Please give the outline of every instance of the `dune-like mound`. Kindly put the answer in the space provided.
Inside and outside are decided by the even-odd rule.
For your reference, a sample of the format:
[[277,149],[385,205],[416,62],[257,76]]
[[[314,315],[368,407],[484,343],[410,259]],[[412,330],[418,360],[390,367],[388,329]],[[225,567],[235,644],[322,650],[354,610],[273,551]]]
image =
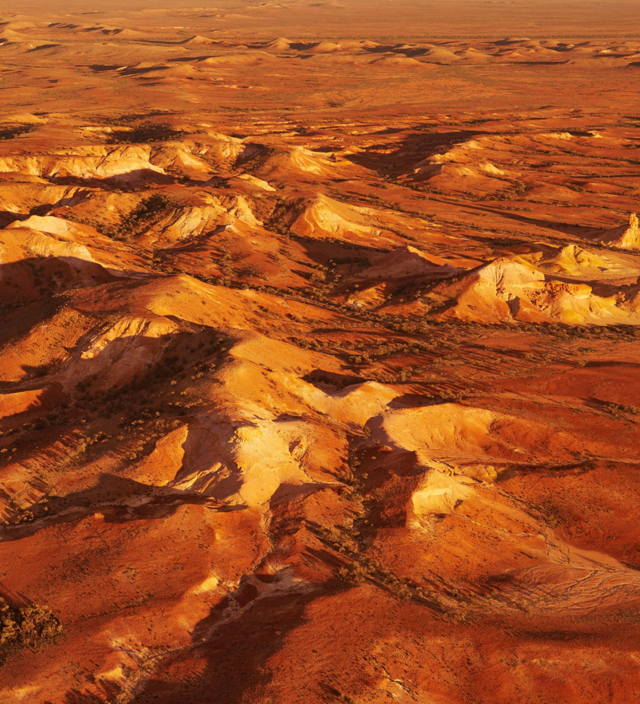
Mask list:
[[4,263],[23,260],[28,252],[29,257],[43,258],[54,257],[70,261],[77,265],[83,262],[99,263],[113,270],[113,274],[125,268],[132,274],[140,269],[135,257],[130,257],[126,265],[118,264],[119,258],[114,253],[111,241],[89,226],[76,224],[54,216],[32,216],[27,219],[13,222],[0,232],[0,238],[3,243],[2,259]]
[[508,182],[495,177],[505,176],[504,172],[488,162],[476,165],[469,163],[458,164],[447,159],[446,161],[433,161],[427,165],[415,167],[412,177],[427,180],[434,185],[446,189],[462,191],[471,189],[486,192],[504,190],[508,188]]
[[45,294],[53,296],[75,288],[92,287],[122,278],[137,278],[142,275],[139,261],[125,261],[111,253],[108,240],[89,228],[78,229],[67,227],[65,221],[53,217],[39,218],[34,216],[23,222],[17,222],[0,231],[1,262],[4,270],[0,283],[1,296],[18,304],[38,300]]
[[537,451],[540,461],[547,461],[553,456],[560,462],[571,460],[572,452],[579,447],[578,441],[568,433],[556,433],[547,426],[514,416],[500,414],[484,409],[452,403],[418,409],[391,411],[385,412],[381,429],[385,435],[385,442],[417,453],[420,462],[442,468],[442,464],[463,466],[467,463],[528,463],[535,443],[543,442],[542,450]]
[[278,51],[288,51],[291,47],[292,42],[288,39],[283,37],[279,37],[265,44],[264,46],[266,49],[270,49]]
[[301,146],[280,150],[269,156],[255,171],[256,175],[269,179],[285,179],[295,177],[305,180],[330,179],[344,178],[354,173],[357,169],[351,162],[339,158],[334,155],[314,151]]
[[342,50],[342,47],[340,43],[326,41],[322,41],[310,47],[307,51],[315,54],[330,53]]
[[391,277],[422,276],[447,276],[452,275],[458,270],[441,257],[430,255],[411,246],[402,246],[388,253],[371,258],[371,265],[366,271],[367,276],[384,278]]
[[426,51],[421,57],[423,61],[446,64],[454,63],[462,59],[453,51],[447,47],[435,45],[427,45]]
[[459,143],[444,152],[434,154],[424,159],[414,162],[408,174],[409,179],[420,181],[425,180],[437,187],[449,190],[471,190],[485,193],[509,189],[514,178],[518,175],[510,168],[501,168],[488,159],[494,159],[499,148],[499,142],[489,137],[482,137],[478,139],[470,139]]
[[575,273],[579,274],[588,270],[604,270],[612,264],[609,258],[585,250],[575,245],[567,245],[561,249],[557,255],[546,260],[547,267],[557,270],[558,272]]
[[567,276],[575,279],[587,281],[597,281],[608,280],[623,283],[635,283],[637,279],[637,270],[634,262],[625,256],[610,252],[605,255],[600,251],[586,250],[572,243],[563,247],[521,256],[532,263],[543,271],[560,276]]
[[629,224],[621,227],[599,233],[596,237],[597,241],[612,247],[632,251],[640,251],[640,229],[638,225],[638,218],[634,212],[629,216]]
[[465,320],[494,323],[500,321],[517,320],[525,322],[550,322],[555,320],[575,324],[613,324],[617,323],[638,324],[635,315],[629,308],[634,308],[635,290],[629,299],[613,294],[602,296],[596,295],[590,286],[583,283],[569,283],[546,277],[543,272],[523,260],[500,258],[464,275],[457,284],[442,283],[436,290],[438,295],[450,299],[444,310],[437,315],[444,319],[453,317]]
[[155,174],[164,174],[163,170],[150,162],[151,147],[132,145],[115,147],[99,146],[81,147],[68,153],[64,151],[29,156],[22,158],[18,156],[0,157],[0,173],[16,173],[61,179],[74,178],[85,180],[98,179],[111,179],[125,181],[145,180]]
[[186,45],[194,46],[213,45],[219,43],[219,40],[213,39],[205,36],[199,35],[195,35],[189,39],[188,39],[183,42]]
[[258,178],[248,173],[244,173],[237,177],[262,190],[267,191],[274,192],[278,190],[271,186],[268,182]]
[[[211,150],[193,149],[190,145],[177,141],[163,144],[160,148],[155,149],[151,156],[150,161],[158,168],[171,173],[181,173],[194,178],[208,179],[214,170],[208,160],[201,158]],[[227,153],[222,156],[231,156],[231,151],[227,149]]]
[[174,243],[199,237],[204,234],[209,234],[219,227],[232,226],[238,222],[243,223],[251,227],[258,227],[263,224],[255,217],[247,200],[243,195],[218,197],[204,194],[197,204],[170,204],[164,209],[160,218],[150,228],[141,230],[137,235],[146,243],[158,242],[169,243]]
[[374,65],[381,66],[404,66],[411,67],[424,65],[422,62],[410,57],[402,56],[387,56],[373,62]]
[[23,113],[10,114],[3,117],[1,122],[17,123],[37,125],[44,124],[47,122],[46,118],[27,112]]
[[325,196],[318,196],[313,202],[309,204],[291,226],[291,231],[301,236],[308,237],[313,239],[324,238],[338,238],[353,241],[367,242],[372,245],[385,243],[389,241],[389,235],[372,223],[372,216],[376,216],[373,210],[349,205],[333,200]]
[[365,54],[357,52],[347,52],[338,51],[334,52],[326,52],[313,54],[309,55],[307,60],[315,64],[326,64],[330,65],[334,64],[345,65],[360,65],[379,64],[381,61],[384,66],[384,59],[376,59],[374,55]]
[[258,64],[270,61],[274,61],[279,60],[274,56],[266,52],[241,53],[227,53],[203,59],[200,63],[206,66],[241,66]]
[[489,54],[474,48],[470,46],[470,48],[460,51],[457,54],[458,58],[469,62],[476,63],[485,63],[490,61],[492,57]]

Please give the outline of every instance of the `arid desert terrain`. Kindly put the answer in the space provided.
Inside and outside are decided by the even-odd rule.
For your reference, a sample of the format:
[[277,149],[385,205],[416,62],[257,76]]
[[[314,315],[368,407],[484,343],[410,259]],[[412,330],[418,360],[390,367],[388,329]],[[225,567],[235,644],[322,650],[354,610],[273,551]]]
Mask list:
[[0,704],[621,704],[640,701],[640,106],[640,2],[294,0],[223,3],[5,0],[0,8]]

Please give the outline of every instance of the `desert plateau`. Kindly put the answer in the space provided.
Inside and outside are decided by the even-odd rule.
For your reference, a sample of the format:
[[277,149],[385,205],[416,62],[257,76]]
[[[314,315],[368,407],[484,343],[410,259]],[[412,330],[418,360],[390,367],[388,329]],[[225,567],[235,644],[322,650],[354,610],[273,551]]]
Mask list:
[[0,704],[624,704],[640,701],[640,5],[622,0],[448,0],[222,0],[211,7],[179,0],[2,0],[0,15]]

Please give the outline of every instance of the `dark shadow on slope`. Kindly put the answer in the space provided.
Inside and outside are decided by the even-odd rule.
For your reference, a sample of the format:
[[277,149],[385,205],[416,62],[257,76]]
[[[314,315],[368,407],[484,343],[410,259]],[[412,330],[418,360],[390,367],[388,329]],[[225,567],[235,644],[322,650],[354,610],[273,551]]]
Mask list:
[[[101,475],[96,486],[62,497],[50,497],[48,503],[49,513],[33,522],[10,526],[0,527],[0,542],[17,540],[33,535],[45,528],[55,525],[73,524],[87,516],[99,512],[106,523],[124,523],[130,521],[164,519],[173,515],[183,505],[205,505],[215,510],[226,512],[246,509],[242,504],[228,506],[197,492],[158,493],[158,487],[141,483],[127,478],[105,473]],[[145,497],[145,501],[128,505],[125,500]]]
[[154,65],[154,66],[142,68],[135,68],[133,67],[124,69],[118,72],[120,75],[127,76],[138,76],[146,74],[151,72],[167,70],[170,67],[161,65]]
[[49,49],[57,48],[61,46],[63,46],[59,44],[43,44],[28,51],[27,53],[31,53]]
[[166,59],[167,63],[185,63],[198,62],[214,57],[211,55],[203,55],[201,56],[194,56],[174,57]]
[[[0,265],[0,306],[3,302],[6,307],[13,307],[38,301],[46,308],[50,307],[45,301],[49,297],[71,289],[84,288],[121,281],[126,272],[122,272],[123,277],[113,274],[103,265],[77,257],[60,255],[62,256],[35,257]],[[55,245],[55,234],[51,239]]]
[[406,393],[391,400],[387,405],[388,408],[393,409],[404,409],[419,408],[441,404],[441,400],[427,397],[419,394],[410,393]]
[[[465,202],[463,206],[467,210],[474,210],[491,213],[493,215],[529,225],[533,225],[542,228],[581,238],[588,238],[595,233],[600,231],[592,227],[577,225],[570,223],[562,223],[520,215],[492,207]],[[508,238],[512,244],[518,244],[522,243],[531,244],[530,240],[526,239],[526,235],[520,235],[515,232],[513,236]],[[496,238],[495,234],[481,237],[480,239],[485,241],[488,239],[505,239],[503,238]],[[465,233],[465,237],[474,238],[471,234]],[[441,202],[450,202],[445,198],[441,198]],[[461,205],[458,203],[452,203],[456,205]]]
[[30,216],[23,214],[17,213],[10,211],[0,211],[0,229],[4,229],[8,225],[14,222],[23,220],[28,218]]
[[[64,699],[61,704],[105,704],[105,702],[115,702],[121,691],[119,684],[105,679],[100,679],[95,682],[94,687],[98,693],[83,691],[75,688],[66,693]],[[43,704],[54,704],[47,701]]]
[[[25,303],[12,298],[2,300],[3,305],[0,305],[0,318],[3,322],[0,326],[0,346],[5,345],[15,338],[19,338],[27,334],[29,330],[35,327],[53,315],[59,307],[59,301],[51,297],[46,298],[35,298]],[[5,383],[0,381],[0,388],[4,388]],[[2,288],[0,282],[0,293]]]
[[[187,650],[166,657],[130,704],[228,704],[237,704],[261,693],[271,680],[272,675],[268,667],[269,659],[281,648],[288,633],[305,623],[305,610],[318,594],[285,593],[255,600],[236,618],[231,617],[215,626],[213,634],[207,637],[200,623],[194,629],[194,639],[205,637],[204,641]],[[189,662],[207,662],[195,677],[180,679],[171,676],[172,671],[189,671]],[[213,616],[222,619],[227,615],[228,602],[224,602],[203,621],[211,623]]]
[[[395,144],[383,143],[369,147],[366,151],[357,154],[345,155],[345,158],[358,165],[380,173],[386,173],[397,171],[443,151],[447,151],[457,144],[468,140],[478,135],[477,131],[463,130],[443,133],[438,132],[430,133],[412,132]],[[380,153],[381,150],[386,150],[390,148],[396,148],[392,153]],[[419,130],[421,126],[417,125],[410,129]]]
[[114,71],[122,66],[121,64],[93,64],[86,67],[97,73],[107,72]]
[[[173,184],[180,181],[177,177],[161,173],[151,169],[138,169],[104,178],[92,177],[83,178],[72,176],[50,176],[47,181],[56,185],[76,185],[85,186],[91,188],[104,188],[105,185],[113,187],[119,187],[124,185],[130,188],[134,187],[145,188],[150,184],[165,185]],[[129,140],[123,143],[131,143]],[[157,140],[147,140],[150,141],[159,141]]]
[[48,503],[50,513],[54,514],[71,507],[76,508],[80,507],[89,508],[103,503],[119,501],[128,498],[150,494],[155,487],[131,479],[110,474],[102,473],[99,477],[97,484],[91,487],[64,497],[50,497]]
[[[90,191],[80,192],[73,196],[63,198],[53,203],[44,203],[38,206],[33,207],[29,212],[29,216],[34,215],[45,216],[51,211],[58,208],[69,208],[82,203],[90,199],[92,195]],[[15,219],[26,219],[28,216],[20,216]]]
[[329,394],[342,390],[347,387],[364,383],[365,379],[357,376],[341,374],[327,371],[320,369],[316,369],[302,377],[303,380],[313,385],[317,388]]
[[592,471],[596,468],[596,461],[588,459],[578,462],[556,465],[506,465],[506,468],[502,469],[494,482],[501,483],[518,476],[533,474],[540,476],[562,476],[566,474],[572,475],[583,474]]
[[38,129],[38,125],[28,124],[26,125],[21,125],[0,129],[0,140],[14,139],[25,134],[28,134]]
[[278,488],[269,501],[270,508],[306,497],[319,491],[330,488],[335,487],[335,485],[327,482],[306,482],[308,483],[296,484],[282,483]]

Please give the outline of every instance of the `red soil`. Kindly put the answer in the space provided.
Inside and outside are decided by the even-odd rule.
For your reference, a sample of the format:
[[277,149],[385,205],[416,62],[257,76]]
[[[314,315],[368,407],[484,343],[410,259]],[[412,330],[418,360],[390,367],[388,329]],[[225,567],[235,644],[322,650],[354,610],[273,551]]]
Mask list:
[[324,702],[529,704],[634,702],[640,695],[640,526],[640,425],[640,231],[637,225],[640,128],[635,81],[640,63],[638,3],[520,3],[307,3],[176,7],[177,3],[95,5],[70,1],[3,5],[0,51],[3,95],[0,133],[0,596],[12,605],[46,604],[62,623],[63,635],[36,648],[1,649],[0,702],[46,704],[309,704]]

